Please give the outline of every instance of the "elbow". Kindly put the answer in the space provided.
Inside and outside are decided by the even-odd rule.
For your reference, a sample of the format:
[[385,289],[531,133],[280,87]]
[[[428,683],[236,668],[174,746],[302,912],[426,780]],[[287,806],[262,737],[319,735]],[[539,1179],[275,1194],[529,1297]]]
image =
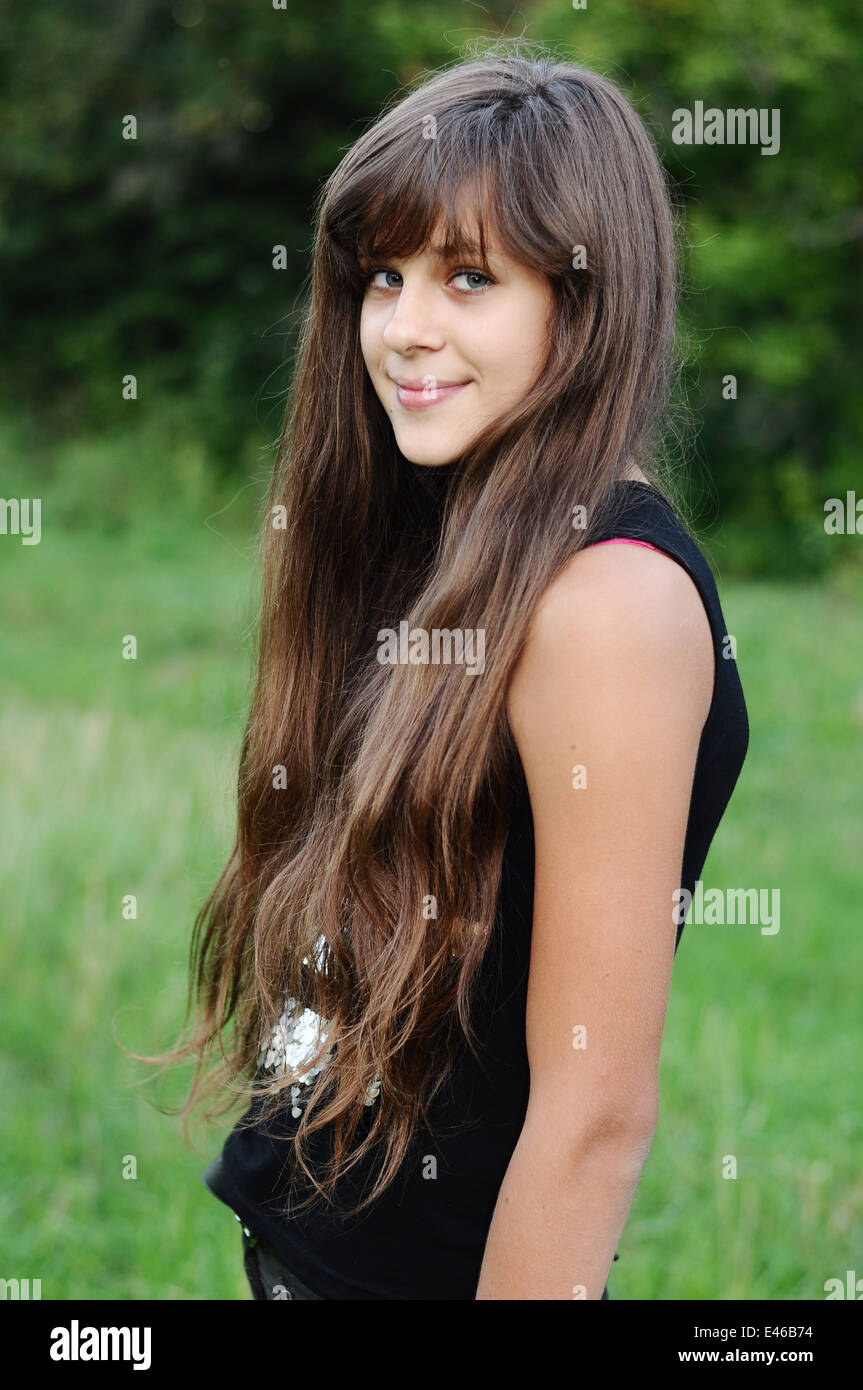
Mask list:
[[524,1128],[535,1136],[544,1135],[545,1142],[577,1160],[598,1155],[615,1164],[640,1169],[647,1159],[657,1127],[659,1110],[658,1095],[654,1094],[633,1104],[631,1097],[623,1098],[615,1105],[606,1097],[602,1105],[593,1108],[581,1106],[574,1115],[562,1116],[560,1103],[552,1114],[545,1108],[528,1109]]

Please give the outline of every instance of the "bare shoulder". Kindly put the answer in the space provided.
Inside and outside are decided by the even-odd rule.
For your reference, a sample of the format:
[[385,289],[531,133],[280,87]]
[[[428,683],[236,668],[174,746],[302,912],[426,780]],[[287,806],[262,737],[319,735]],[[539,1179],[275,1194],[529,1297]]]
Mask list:
[[523,652],[513,674],[508,694],[508,711],[515,734],[525,702],[542,703],[552,681],[571,693],[574,687],[584,687],[585,698],[593,691],[627,690],[637,702],[639,691],[665,690],[701,731],[712,701],[715,675],[715,649],[709,621],[699,590],[685,568],[664,552],[641,546],[589,546],[572,557],[546,589],[533,614]]

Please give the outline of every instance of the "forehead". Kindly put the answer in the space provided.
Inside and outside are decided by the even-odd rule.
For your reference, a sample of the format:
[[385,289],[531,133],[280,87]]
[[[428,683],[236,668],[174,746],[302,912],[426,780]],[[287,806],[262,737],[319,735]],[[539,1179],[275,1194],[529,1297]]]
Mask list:
[[503,249],[497,228],[495,203],[487,187],[461,187],[456,191],[445,188],[433,189],[424,181],[409,191],[407,197],[396,198],[384,192],[374,199],[358,229],[357,248],[361,256],[389,255],[407,259],[425,254],[438,263],[466,255],[481,262],[486,255],[503,256]]
[[455,188],[448,187],[446,180],[433,187],[427,179],[419,179],[397,198],[393,186],[376,190],[375,195],[358,208],[353,224],[342,222],[342,251],[357,273],[356,288],[362,298],[369,271],[383,263],[405,263],[418,259],[435,274],[461,269],[476,269],[497,279],[539,280],[546,286],[549,278],[547,266],[539,266],[525,249],[524,237],[509,233],[520,228],[523,218],[508,216],[508,189],[498,188],[491,176],[477,176]]
[[394,258],[406,261],[426,257],[437,266],[445,267],[458,258],[471,257],[478,261],[491,257],[501,260],[505,259],[505,253],[494,244],[486,243],[485,256],[481,253],[479,243],[469,238],[456,245],[447,245],[443,243],[432,243],[421,249],[403,252]]
[[367,263],[377,255],[387,255],[395,259],[406,261],[425,257],[437,267],[442,268],[452,264],[455,260],[469,258],[479,264],[485,264],[491,259],[501,263],[509,263],[512,259],[495,236],[487,232],[483,242],[477,230],[452,229],[448,236],[436,226],[422,245],[406,244],[403,238],[386,235],[385,231],[367,240],[360,248],[359,255],[362,263]]

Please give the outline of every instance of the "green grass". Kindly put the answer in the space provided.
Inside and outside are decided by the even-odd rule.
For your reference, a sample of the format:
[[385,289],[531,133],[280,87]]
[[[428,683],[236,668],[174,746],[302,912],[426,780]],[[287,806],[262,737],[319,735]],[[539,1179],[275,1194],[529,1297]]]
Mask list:
[[[250,629],[254,614],[253,530],[187,522],[167,504],[164,517],[113,532],[51,525],[48,486],[39,547],[1,538],[0,573],[5,613],[0,712],[4,834],[0,839],[3,1005],[3,1183],[0,1187],[1,1276],[41,1278],[44,1299],[248,1299],[236,1222],[201,1186],[200,1171],[222,1142],[223,1130],[211,1126],[194,1153],[183,1144],[178,1121],[153,1109],[151,1097],[178,1098],[184,1086],[180,1072],[149,1085],[114,1042],[154,1052],[173,1041],[182,1019],[190,925],[230,849],[235,762],[250,673]],[[863,812],[863,607],[858,589],[725,583],[720,590],[748,701],[752,733],[748,761],[704,870],[705,885],[780,888],[782,930],[772,938],[751,927],[688,925],[676,960],[663,1052],[661,1120],[609,1282],[612,1299],[822,1299],[825,1279],[863,1270],[863,1139],[859,1087]],[[138,660],[121,660],[121,639],[137,636]],[[722,1179],[724,1155],[737,1157],[738,1179]],[[123,897],[137,895],[137,920],[123,918]],[[137,1178],[122,1176],[129,1154],[136,1160]]]
[[[133,1051],[158,1052],[175,1039],[183,1014],[186,963],[191,924],[229,849],[235,745],[250,669],[251,564],[233,544],[204,529],[180,535],[170,554],[154,557],[145,536],[44,535],[39,547],[0,550],[0,582],[16,616],[0,681],[0,732],[6,833],[0,842],[0,892],[3,904],[2,973],[7,985],[3,1022],[4,1172],[0,1214],[5,1274],[42,1278],[43,1298],[246,1298],[236,1221],[203,1188],[198,1174],[220,1142],[214,1127],[197,1155],[184,1146],[177,1121],[157,1112],[147,1098],[180,1096],[182,1075],[139,1086],[146,1069],[124,1057],[113,1036]],[[137,661],[121,660],[121,639],[131,633],[139,640]],[[127,893],[137,896],[137,920],[122,915]],[[122,1176],[127,1154],[137,1161],[137,1179]]]

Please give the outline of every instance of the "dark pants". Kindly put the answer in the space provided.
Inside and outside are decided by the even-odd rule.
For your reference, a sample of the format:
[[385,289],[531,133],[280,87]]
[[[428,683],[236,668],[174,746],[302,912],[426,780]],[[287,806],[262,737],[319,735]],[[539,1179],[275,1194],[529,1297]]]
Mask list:
[[244,1267],[255,1300],[268,1301],[300,1300],[304,1301],[317,1300],[323,1298],[299,1280],[292,1272],[286,1269],[272,1249],[261,1240],[255,1237],[244,1226],[242,1233]]

